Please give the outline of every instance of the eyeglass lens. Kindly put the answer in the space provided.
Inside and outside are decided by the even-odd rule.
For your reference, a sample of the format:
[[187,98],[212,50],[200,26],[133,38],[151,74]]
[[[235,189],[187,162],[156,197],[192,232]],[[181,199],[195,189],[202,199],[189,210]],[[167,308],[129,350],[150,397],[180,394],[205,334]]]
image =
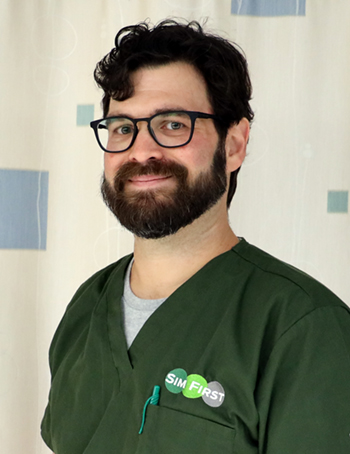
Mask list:
[[[174,147],[184,145],[189,139],[191,135],[192,121],[188,114],[181,112],[170,112],[163,114],[159,114],[153,117],[150,122],[150,127],[159,144],[168,147]],[[112,117],[104,120],[100,123],[98,129],[99,139],[103,147],[110,151],[122,151],[128,148],[132,141],[135,133],[135,127],[133,123],[130,119],[121,117]]]

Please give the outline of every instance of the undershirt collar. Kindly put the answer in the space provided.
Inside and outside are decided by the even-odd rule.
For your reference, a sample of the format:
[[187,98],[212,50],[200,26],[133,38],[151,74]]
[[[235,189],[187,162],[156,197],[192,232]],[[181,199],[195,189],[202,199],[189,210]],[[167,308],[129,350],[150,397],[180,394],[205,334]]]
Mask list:
[[136,296],[132,291],[130,285],[130,279],[131,271],[134,260],[132,259],[129,265],[125,276],[124,285],[124,292],[122,298],[122,307],[124,331],[128,347],[129,348],[138,333],[146,321],[153,313],[167,298],[153,299],[143,299]]

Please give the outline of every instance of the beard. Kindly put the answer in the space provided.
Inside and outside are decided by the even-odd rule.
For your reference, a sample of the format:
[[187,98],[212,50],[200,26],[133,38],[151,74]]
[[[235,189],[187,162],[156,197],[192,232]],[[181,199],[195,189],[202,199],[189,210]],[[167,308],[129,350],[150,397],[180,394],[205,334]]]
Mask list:
[[[111,185],[103,175],[101,190],[104,202],[124,227],[138,237],[149,239],[158,239],[174,234],[181,228],[186,227],[216,204],[225,192],[227,187],[226,160],[224,141],[220,140],[214,155],[210,170],[200,173],[192,183],[188,180],[188,171],[185,166],[169,160],[149,160],[145,165],[137,162],[127,162],[119,169]],[[158,175],[175,178],[177,187],[170,189],[155,189],[125,192],[125,184],[130,178],[143,175]]]

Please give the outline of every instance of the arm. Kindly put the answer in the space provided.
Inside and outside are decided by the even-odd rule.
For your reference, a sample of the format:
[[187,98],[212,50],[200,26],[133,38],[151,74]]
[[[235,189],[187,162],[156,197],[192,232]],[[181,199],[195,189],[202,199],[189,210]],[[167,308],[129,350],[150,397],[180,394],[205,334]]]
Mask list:
[[280,338],[272,352],[258,388],[257,397],[260,420],[260,452],[264,454],[302,454],[310,453],[327,454],[331,453],[344,454],[350,452],[350,411],[349,407],[350,397],[350,314],[344,307],[320,307],[304,317],[295,324]]

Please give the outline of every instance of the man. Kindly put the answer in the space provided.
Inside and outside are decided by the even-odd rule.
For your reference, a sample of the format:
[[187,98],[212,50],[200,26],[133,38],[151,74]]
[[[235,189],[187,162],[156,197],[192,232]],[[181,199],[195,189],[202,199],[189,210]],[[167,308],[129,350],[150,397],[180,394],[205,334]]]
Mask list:
[[95,77],[103,92],[104,119],[91,122],[98,141],[105,153],[105,168],[102,191],[105,202],[123,225],[135,235],[134,253],[98,272],[80,287],[70,304],[53,340],[50,351],[52,382],[50,397],[42,425],[43,438],[55,454],[165,453],[310,454],[344,454],[350,452],[350,309],[323,286],[304,274],[264,253],[236,236],[229,226],[227,210],[235,190],[238,171],[244,159],[253,114],[249,105],[251,87],[245,59],[235,46],[221,38],[205,33],[197,23],[184,24],[166,21],[153,28],[145,23],[123,29],[116,36],[116,47],[96,66]]

